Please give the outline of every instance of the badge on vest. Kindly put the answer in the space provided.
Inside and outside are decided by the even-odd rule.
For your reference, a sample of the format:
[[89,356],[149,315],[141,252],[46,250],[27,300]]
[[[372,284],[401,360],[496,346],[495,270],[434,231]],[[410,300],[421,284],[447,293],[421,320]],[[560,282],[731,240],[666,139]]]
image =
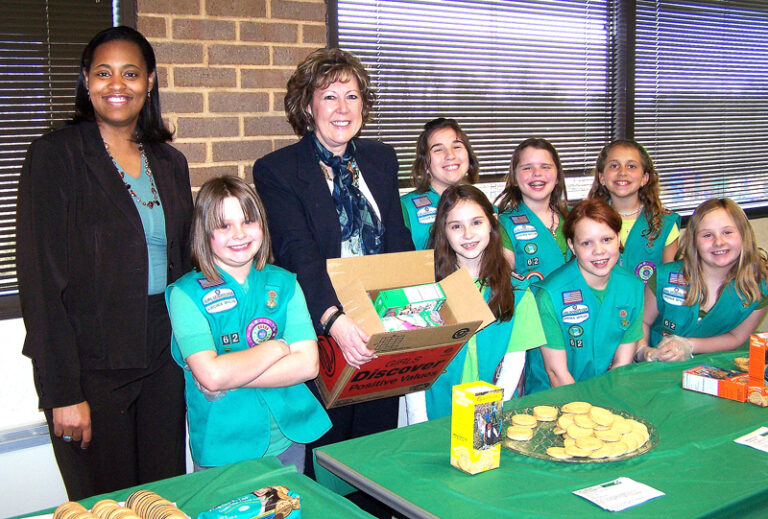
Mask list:
[[663,288],[662,293],[662,297],[665,302],[671,305],[678,306],[683,306],[687,292],[687,290],[679,286],[668,286]]
[[538,248],[536,244],[534,243],[527,243],[523,248],[526,253],[530,255],[534,254],[537,252]]
[[525,241],[532,240],[538,237],[538,233],[533,225],[527,224],[523,224],[517,225],[513,228],[513,233],[516,239],[521,241]]
[[431,201],[427,195],[423,195],[412,199],[412,202],[417,209],[427,206],[432,205]]
[[430,206],[424,207],[418,210],[416,215],[417,217],[417,221],[421,224],[433,224],[435,220],[436,214],[436,208],[431,205]]
[[224,284],[224,280],[222,279],[218,281],[213,281],[209,280],[206,278],[202,278],[196,280],[201,287],[201,288],[205,289]]
[[525,224],[529,223],[529,218],[525,215],[519,215],[515,216],[511,216],[511,219],[514,224]]
[[249,323],[246,329],[246,339],[249,347],[253,347],[264,342],[276,337],[278,329],[276,324],[272,319],[260,317],[253,320]]
[[239,344],[240,340],[240,336],[239,332],[233,332],[235,333],[225,334],[221,336],[221,342],[224,347],[225,352],[231,351],[230,345]]
[[628,318],[628,312],[626,308],[619,307],[619,311],[618,314],[620,321],[620,326],[622,330],[626,331],[630,324],[630,322]]
[[531,283],[536,283],[534,282],[542,281],[544,277],[540,272],[536,271],[530,271],[527,275],[526,273],[525,279],[530,280]]
[[670,272],[669,277],[669,282],[670,284],[679,285],[687,285],[687,284],[683,275],[682,272]]
[[589,310],[587,306],[582,304],[574,304],[563,309],[561,313],[561,318],[564,323],[573,324],[578,324],[586,321],[589,317]]
[[272,289],[271,289],[267,291],[267,300],[265,304],[270,309],[274,309],[277,305],[277,300],[278,294],[276,290]]
[[583,302],[582,295],[580,289],[575,289],[577,290],[573,290],[562,292],[562,300],[564,305],[570,305]]
[[642,279],[645,284],[651,277],[655,271],[656,267],[654,263],[646,260],[638,264],[635,270],[635,274]]
[[220,289],[215,289],[206,293],[203,297],[202,302],[207,313],[217,313],[225,311],[235,307],[238,303],[233,290],[228,288],[222,288]]

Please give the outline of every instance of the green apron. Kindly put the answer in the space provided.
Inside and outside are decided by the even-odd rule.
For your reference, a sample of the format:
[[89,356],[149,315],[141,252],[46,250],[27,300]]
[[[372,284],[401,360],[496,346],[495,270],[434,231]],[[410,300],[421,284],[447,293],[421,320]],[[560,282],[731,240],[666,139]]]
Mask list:
[[[241,388],[228,391],[219,400],[209,401],[196,386],[193,375],[184,362],[176,340],[172,336],[171,349],[174,360],[184,368],[190,442],[193,459],[202,466],[217,466],[260,457],[267,451],[270,439],[270,413],[284,435],[293,442],[308,443],[317,439],[330,429],[331,423],[324,409],[303,383],[281,388]],[[174,287],[190,296],[209,323],[218,355],[254,347],[268,340],[282,338],[285,328],[287,303],[292,298],[296,283],[294,274],[272,265],[266,265],[262,271],[252,269],[249,275],[249,291],[247,296],[238,282],[219,269],[223,282],[213,285],[199,272],[189,272],[166,289],[166,303]]]
[[[543,281],[534,285],[540,290],[546,291],[551,299],[555,314],[558,318],[566,347],[568,369],[577,382],[603,374],[609,369],[615,353],[631,323],[643,312],[643,299],[644,285],[639,279],[620,268],[614,267],[605,290],[605,296],[601,304],[582,276],[576,261],[572,261],[552,273]],[[526,367],[526,395],[550,388],[549,378],[545,370],[540,348],[529,351]]]

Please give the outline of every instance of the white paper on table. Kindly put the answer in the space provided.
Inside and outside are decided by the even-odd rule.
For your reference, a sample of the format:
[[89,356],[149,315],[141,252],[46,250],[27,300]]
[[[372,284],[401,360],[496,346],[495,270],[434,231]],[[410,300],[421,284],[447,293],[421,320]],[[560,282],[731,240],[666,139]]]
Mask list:
[[763,426],[752,432],[733,441],[737,443],[749,446],[764,452],[768,452],[768,427]]
[[656,498],[666,494],[649,486],[635,481],[626,477],[621,477],[612,481],[572,492],[576,495],[586,499],[606,510],[611,511],[620,511]]

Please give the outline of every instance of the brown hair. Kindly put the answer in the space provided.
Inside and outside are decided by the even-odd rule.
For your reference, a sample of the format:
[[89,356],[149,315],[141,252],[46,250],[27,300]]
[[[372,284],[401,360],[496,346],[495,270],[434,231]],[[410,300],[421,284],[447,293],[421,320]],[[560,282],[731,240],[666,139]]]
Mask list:
[[314,119],[308,110],[316,90],[325,88],[337,81],[345,81],[353,79],[357,80],[362,102],[362,118],[363,124],[367,123],[370,119],[375,97],[369,75],[358,58],[352,54],[337,48],[320,48],[308,55],[297,67],[287,83],[287,92],[284,99],[285,112],[289,122],[298,136],[302,136],[314,130]]
[[496,201],[499,213],[509,209],[514,209],[522,200],[522,193],[516,179],[515,172],[520,163],[522,152],[529,147],[549,152],[555,165],[557,173],[557,183],[550,195],[549,204],[550,208],[564,216],[567,216],[567,197],[564,171],[558,154],[555,148],[548,140],[541,138],[528,138],[519,144],[515,149],[511,160],[504,190],[497,196]]
[[738,261],[733,267],[721,290],[732,280],[735,280],[735,287],[740,297],[751,303],[764,299],[759,282],[768,279],[768,268],[765,255],[758,249],[753,229],[742,209],[733,200],[726,198],[712,198],[699,205],[689,220],[687,228],[681,238],[677,258],[683,260],[683,273],[689,286],[685,301],[685,305],[692,305],[698,302],[706,301],[708,293],[696,244],[696,239],[701,222],[706,215],[718,209],[724,209],[733,220],[742,238],[742,249]]
[[[601,223],[605,224],[618,235],[620,234],[622,223],[621,217],[616,210],[603,200],[598,198],[587,198],[575,205],[570,211],[563,225],[563,234],[567,240],[573,241],[575,234],[575,226],[583,219],[588,218]],[[624,248],[620,245],[620,251]]]
[[645,217],[648,223],[648,228],[642,235],[652,242],[657,238],[662,228],[662,214],[665,210],[660,199],[659,175],[650,156],[643,146],[633,140],[621,140],[614,141],[603,148],[598,156],[595,167],[593,184],[588,195],[589,198],[599,198],[607,202],[611,200],[609,191],[600,181],[600,176],[604,171],[609,153],[616,147],[624,146],[634,149],[639,153],[644,173],[648,173],[648,182],[639,189],[638,196],[643,206]]
[[500,321],[509,321],[513,316],[515,299],[511,279],[512,272],[503,255],[500,228],[491,204],[481,190],[471,185],[459,184],[447,188],[441,196],[437,206],[435,221],[430,233],[429,247],[434,249],[435,280],[440,281],[458,269],[456,255],[447,238],[445,228],[449,212],[460,202],[468,201],[479,204],[490,224],[490,236],[489,243],[482,257],[479,276],[483,285],[488,286],[491,290],[491,297],[488,304],[495,317]]
[[470,184],[476,183],[479,177],[479,162],[475,153],[472,148],[468,137],[455,119],[439,117],[426,123],[423,130],[417,140],[415,155],[411,170],[411,183],[418,193],[422,193],[428,190],[431,184],[429,139],[435,131],[447,128],[453,129],[457,137],[464,145],[467,151],[469,164],[466,176]]
[[194,210],[191,234],[192,261],[195,268],[200,271],[210,281],[220,281],[221,279],[215,267],[215,260],[211,247],[211,240],[214,230],[222,226],[222,208],[225,198],[233,197],[238,200],[247,220],[261,223],[263,234],[263,241],[254,258],[254,268],[261,270],[267,262],[272,260],[271,243],[267,225],[265,209],[255,189],[240,178],[233,176],[223,176],[209,180],[203,185],[198,193]]

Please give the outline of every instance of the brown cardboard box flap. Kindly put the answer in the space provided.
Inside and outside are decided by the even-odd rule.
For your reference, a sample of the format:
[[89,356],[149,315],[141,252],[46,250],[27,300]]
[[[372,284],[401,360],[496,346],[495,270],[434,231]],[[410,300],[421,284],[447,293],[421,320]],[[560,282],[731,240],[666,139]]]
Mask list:
[[465,268],[462,268],[438,282],[441,286],[446,294],[461,294],[461,298],[457,298],[451,301],[450,308],[457,322],[470,322],[482,317],[482,323],[478,329],[479,330],[487,326],[496,320],[494,316],[474,282]]

